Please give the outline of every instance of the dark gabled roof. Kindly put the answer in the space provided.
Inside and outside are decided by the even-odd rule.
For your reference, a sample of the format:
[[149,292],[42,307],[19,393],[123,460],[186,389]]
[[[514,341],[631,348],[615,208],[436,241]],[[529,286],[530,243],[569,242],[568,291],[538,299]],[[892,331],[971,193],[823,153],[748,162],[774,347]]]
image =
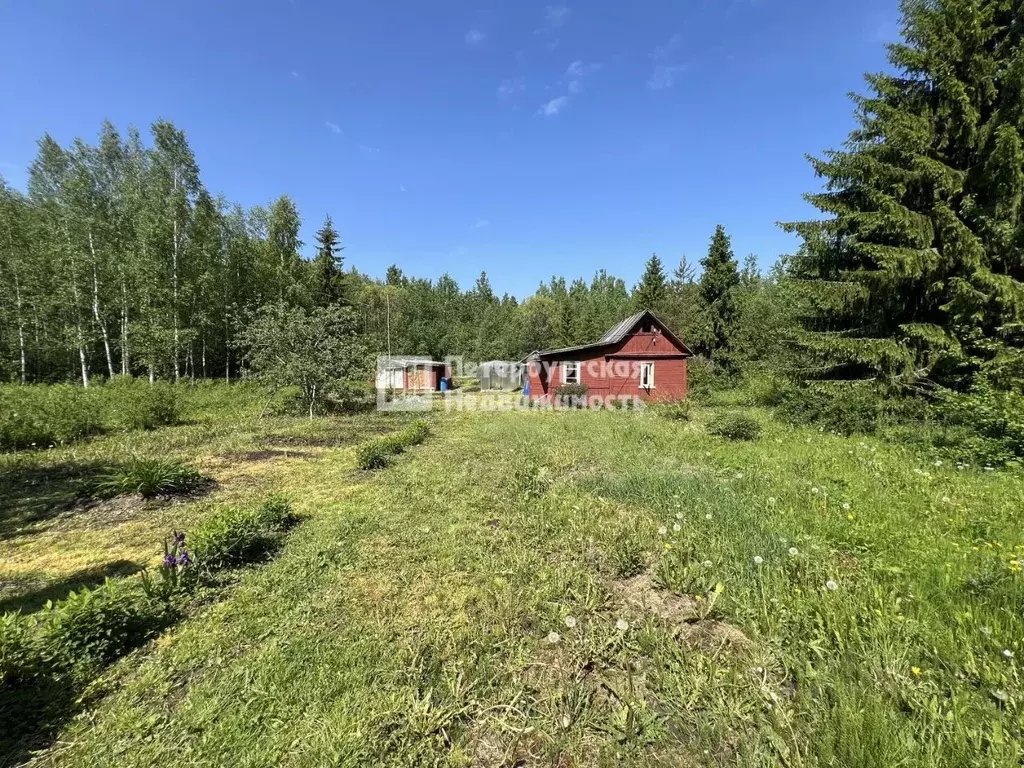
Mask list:
[[627,338],[634,329],[646,318],[650,318],[659,326],[663,333],[688,355],[692,355],[691,351],[665,324],[655,313],[649,310],[642,310],[622,321],[605,333],[598,342],[570,347],[532,352],[525,360],[536,359],[540,357],[549,357],[567,353],[572,353],[605,347],[620,343]]

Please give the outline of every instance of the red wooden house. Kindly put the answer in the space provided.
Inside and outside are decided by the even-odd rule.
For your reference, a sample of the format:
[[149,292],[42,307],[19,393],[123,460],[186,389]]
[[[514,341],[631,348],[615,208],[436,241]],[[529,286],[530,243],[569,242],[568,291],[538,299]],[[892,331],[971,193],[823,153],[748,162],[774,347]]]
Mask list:
[[678,400],[687,396],[687,360],[693,353],[652,311],[646,310],[627,318],[610,330],[597,342],[581,346],[534,352],[526,359],[530,400],[553,402],[559,388],[566,384],[584,384],[588,390],[588,398],[604,398],[639,397],[646,400]]

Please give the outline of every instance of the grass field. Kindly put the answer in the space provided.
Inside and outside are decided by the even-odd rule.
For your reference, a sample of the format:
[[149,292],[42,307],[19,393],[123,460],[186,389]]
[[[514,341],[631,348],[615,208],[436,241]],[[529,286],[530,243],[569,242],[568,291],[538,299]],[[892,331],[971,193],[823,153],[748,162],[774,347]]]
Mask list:
[[[1018,561],[1024,558],[1024,483],[1018,475],[949,466],[899,446],[787,427],[754,410],[766,427],[758,442],[732,442],[707,434],[719,412],[700,408],[691,422],[670,421],[653,412],[531,412],[434,414],[431,439],[379,472],[358,472],[350,443],[401,423],[379,414],[317,421],[220,417],[184,427],[96,440],[74,450],[4,458],[3,579],[53,586],[85,569],[123,560],[142,565],[171,521],[185,527],[215,501],[271,491],[287,492],[305,520],[273,562],[241,573],[230,592],[112,667],[88,691],[89,705],[35,761],[40,765],[397,765],[655,765],[1018,766],[1024,756],[1024,578]],[[92,513],[41,514],[61,493],[24,490],[24,479],[70,463],[84,468],[125,450],[165,450],[195,462],[220,485],[210,498],[130,513],[128,519],[75,525]],[[241,455],[284,447],[299,453],[243,460]]]

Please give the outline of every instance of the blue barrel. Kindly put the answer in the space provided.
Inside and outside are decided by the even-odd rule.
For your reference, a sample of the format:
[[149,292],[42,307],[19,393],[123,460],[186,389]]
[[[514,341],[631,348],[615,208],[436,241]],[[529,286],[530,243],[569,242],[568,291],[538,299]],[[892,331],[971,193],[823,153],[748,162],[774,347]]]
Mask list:
[[524,384],[523,388],[523,392],[524,396],[528,398],[530,394],[530,383],[528,378]]
[[448,381],[447,377],[440,377],[440,391],[445,393],[448,389]]

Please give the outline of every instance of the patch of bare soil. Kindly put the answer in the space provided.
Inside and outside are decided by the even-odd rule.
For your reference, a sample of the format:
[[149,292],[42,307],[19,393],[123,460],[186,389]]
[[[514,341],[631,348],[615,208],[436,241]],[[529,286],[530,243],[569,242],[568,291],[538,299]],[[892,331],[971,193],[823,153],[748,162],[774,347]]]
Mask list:
[[614,582],[612,589],[619,601],[628,608],[640,613],[653,614],[668,624],[679,639],[686,644],[711,653],[724,647],[743,648],[750,646],[750,641],[740,629],[724,621],[700,617],[696,602],[688,597],[680,597],[657,587],[648,572],[628,579]]
[[227,454],[221,457],[229,462],[257,462],[270,461],[279,458],[293,458],[304,459],[315,458],[315,454],[305,451],[265,449],[263,450]]
[[192,491],[184,494],[159,495],[148,499],[139,494],[127,494],[107,499],[95,499],[91,497],[80,497],[64,505],[49,528],[58,531],[67,530],[98,529],[113,526],[136,518],[155,509],[187,503],[207,495],[220,486],[214,481],[208,480]]
[[641,613],[650,613],[674,625],[696,620],[698,616],[695,603],[691,599],[678,596],[657,588],[649,574],[643,573],[628,579],[614,582],[612,591],[624,605]]

